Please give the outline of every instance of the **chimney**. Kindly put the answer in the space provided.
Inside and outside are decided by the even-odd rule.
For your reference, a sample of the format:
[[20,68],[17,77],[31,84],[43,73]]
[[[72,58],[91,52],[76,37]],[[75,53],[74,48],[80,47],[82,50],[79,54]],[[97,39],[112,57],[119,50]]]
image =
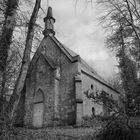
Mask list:
[[45,26],[45,30],[43,32],[44,36],[51,35],[55,35],[54,26],[55,19],[53,18],[52,9],[53,8],[49,7],[48,8],[47,16],[44,18]]

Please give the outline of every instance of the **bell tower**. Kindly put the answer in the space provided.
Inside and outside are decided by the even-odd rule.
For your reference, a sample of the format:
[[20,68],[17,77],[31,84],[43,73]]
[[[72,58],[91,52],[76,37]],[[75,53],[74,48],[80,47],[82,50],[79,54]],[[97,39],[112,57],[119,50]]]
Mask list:
[[48,8],[47,16],[44,18],[45,26],[45,30],[43,32],[44,36],[51,35],[55,35],[54,27],[55,19],[53,18],[52,9],[53,8],[49,7]]

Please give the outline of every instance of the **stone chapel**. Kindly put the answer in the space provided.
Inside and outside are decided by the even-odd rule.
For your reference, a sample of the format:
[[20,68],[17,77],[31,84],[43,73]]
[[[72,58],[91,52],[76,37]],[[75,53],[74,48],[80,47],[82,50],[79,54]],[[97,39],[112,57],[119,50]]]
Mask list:
[[119,92],[117,91],[110,85],[91,68],[81,57],[61,43],[55,36],[54,25],[55,20],[52,13],[52,9],[50,6],[48,9],[47,15],[44,19],[45,24],[44,37],[31,61],[28,71],[25,84],[22,92],[19,107],[20,105],[20,110],[17,116],[17,123],[25,125],[25,126],[41,128],[41,127],[71,125],[80,125],[82,120],[82,116],[92,116],[93,112],[97,115],[101,115],[104,116],[108,114],[108,112],[104,105],[95,103],[84,95],[84,91],[92,91],[91,93],[95,95],[96,91],[104,90],[110,97],[119,102]]

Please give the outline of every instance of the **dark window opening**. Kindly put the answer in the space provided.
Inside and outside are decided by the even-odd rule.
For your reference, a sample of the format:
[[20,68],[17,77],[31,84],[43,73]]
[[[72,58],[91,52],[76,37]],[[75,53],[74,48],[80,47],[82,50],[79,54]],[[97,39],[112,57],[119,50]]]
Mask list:
[[92,107],[92,116],[95,116],[95,109],[96,108]]
[[34,103],[39,103],[43,102],[43,92],[40,88],[35,94],[34,99]]
[[91,88],[93,91],[93,84],[91,84]]

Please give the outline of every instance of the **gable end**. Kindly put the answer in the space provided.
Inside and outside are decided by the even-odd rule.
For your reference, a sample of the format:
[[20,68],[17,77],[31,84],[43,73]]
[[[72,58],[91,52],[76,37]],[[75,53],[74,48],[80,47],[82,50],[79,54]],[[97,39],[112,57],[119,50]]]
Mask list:
[[76,62],[80,60],[80,56],[79,55],[73,56],[75,57],[71,56],[71,55],[63,45],[53,36],[49,36],[51,39],[60,49],[72,63]]

